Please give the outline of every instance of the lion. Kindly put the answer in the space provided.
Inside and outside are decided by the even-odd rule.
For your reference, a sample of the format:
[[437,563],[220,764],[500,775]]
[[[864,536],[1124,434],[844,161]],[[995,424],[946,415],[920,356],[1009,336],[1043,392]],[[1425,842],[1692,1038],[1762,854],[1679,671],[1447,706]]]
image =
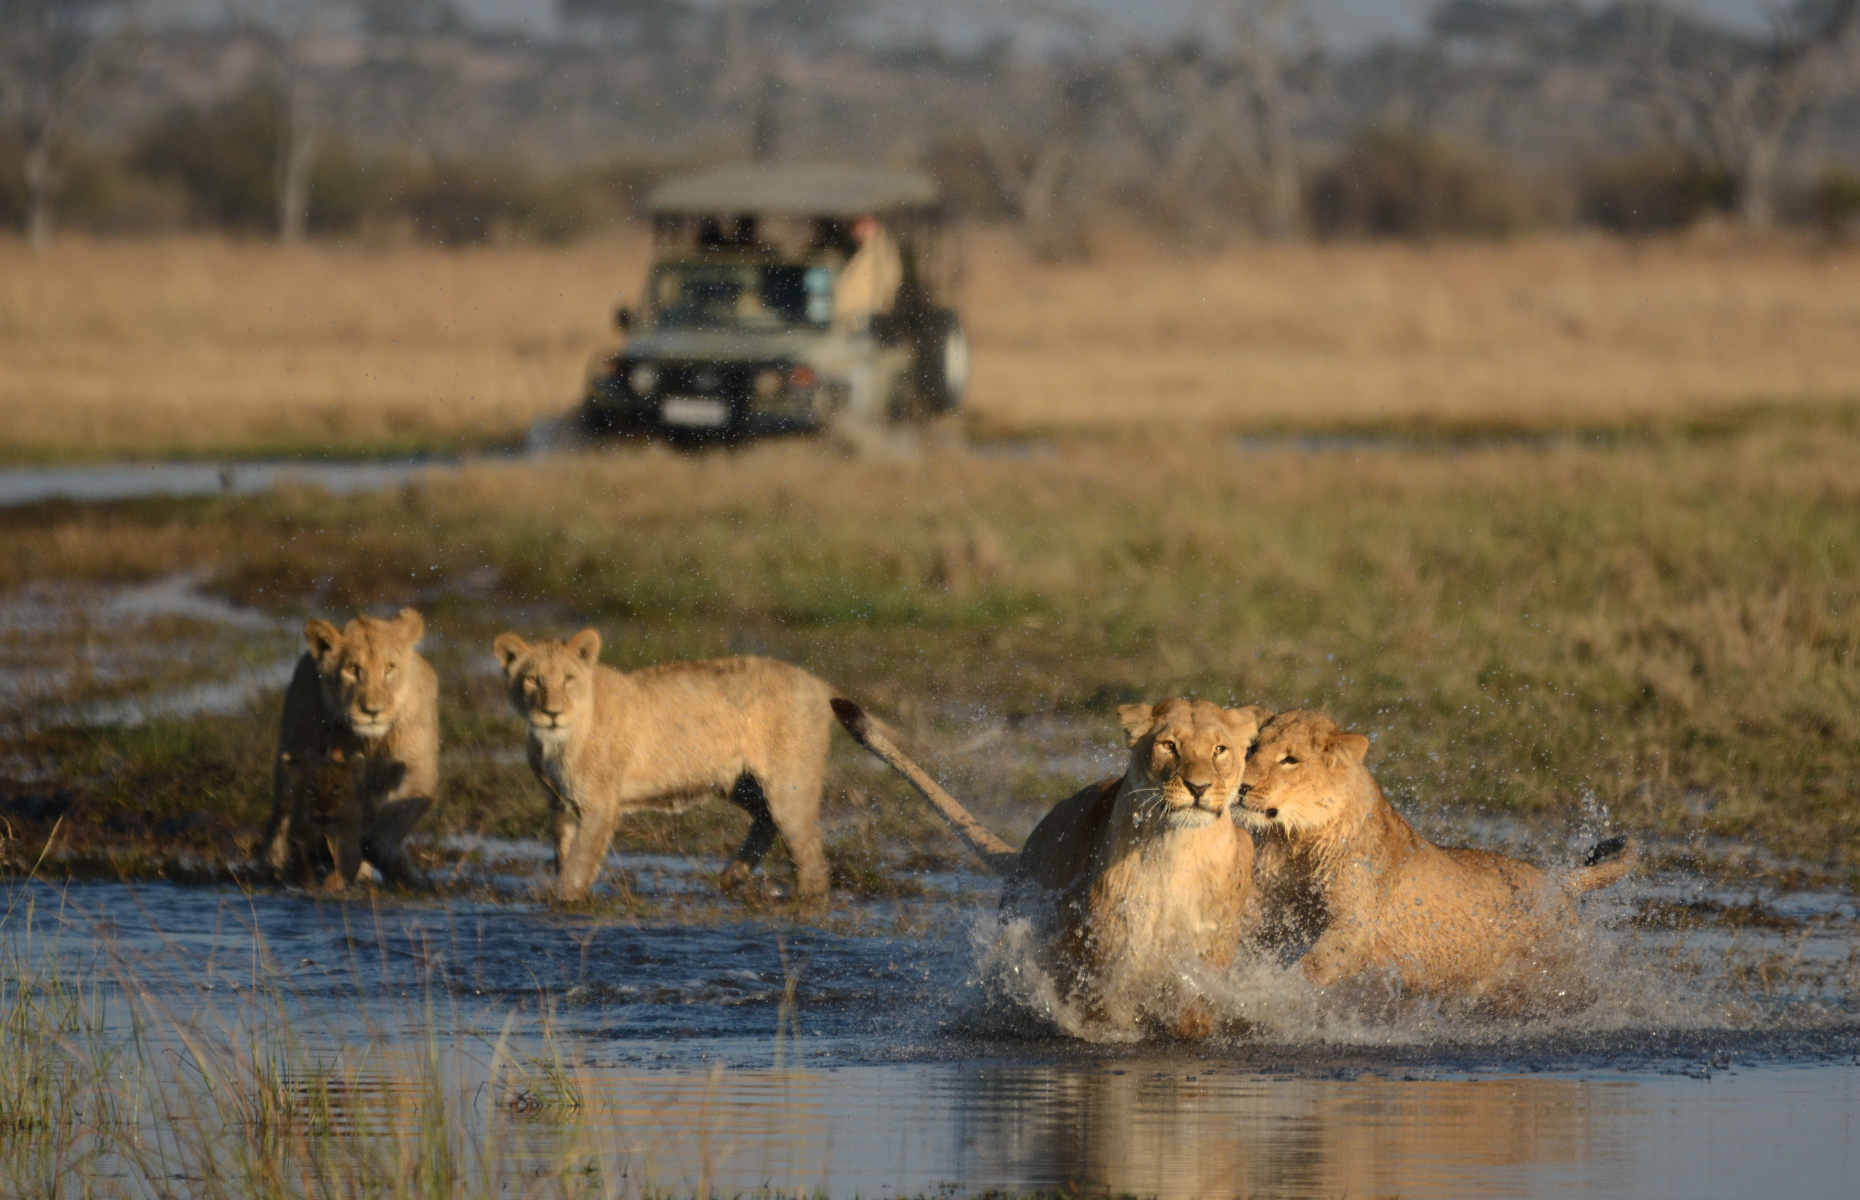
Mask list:
[[626,673],[599,664],[601,637],[586,628],[566,641],[527,641],[510,631],[496,636],[492,648],[504,672],[509,702],[527,724],[527,760],[549,798],[555,845],[556,897],[564,902],[585,899],[601,867],[621,815],[637,810],[681,811],[713,796],[725,796],[752,816],[749,832],[720,879],[728,887],[746,880],[780,833],[796,866],[798,895],[809,902],[824,899],[830,882],[818,819],[831,724],[830,686],[806,671],[784,662],[751,656],[666,664]]
[[1552,873],[1515,858],[1474,848],[1441,848],[1420,837],[1392,807],[1364,763],[1370,742],[1317,711],[1297,710],[1278,713],[1264,725],[1251,755],[1237,815],[1260,840],[1258,883],[1280,929],[1316,937],[1299,961],[1303,974],[1314,985],[1325,988],[1374,972],[1392,976],[1410,993],[1478,1001],[1498,1011],[1521,1012],[1571,998],[1582,989],[1569,980],[1578,895],[1614,883],[1634,868],[1639,850],[1629,838],[1609,838],[1592,849],[1583,868]]
[[262,844],[262,863],[277,877],[309,882],[320,873],[323,886],[332,889],[377,876],[392,880],[406,876],[401,843],[434,801],[437,792],[439,745],[437,677],[432,667],[415,649],[425,633],[420,613],[404,607],[393,620],[359,616],[340,629],[318,618],[303,627],[308,649],[300,658],[286,692],[274,768],[273,806]]
[[1212,1016],[1198,998],[1180,995],[1181,965],[1196,960],[1216,970],[1228,967],[1255,920],[1252,887],[1253,842],[1232,817],[1249,747],[1266,712],[1179,698],[1119,707],[1118,714],[1130,750],[1125,774],[1092,784],[1049,810],[1017,852],[992,833],[896,746],[889,732],[849,700],[834,699],[834,711],[851,734],[922,793],[978,856],[1006,878],[1001,904],[1004,915],[1032,917],[1039,935],[1042,963],[1092,1024],[1118,1034],[1157,1029],[1190,1040],[1213,1032]]

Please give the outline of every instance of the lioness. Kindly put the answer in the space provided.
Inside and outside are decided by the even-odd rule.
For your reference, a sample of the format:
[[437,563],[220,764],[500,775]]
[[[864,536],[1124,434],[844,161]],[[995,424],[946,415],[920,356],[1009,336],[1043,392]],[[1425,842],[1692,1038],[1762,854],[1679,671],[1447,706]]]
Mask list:
[[276,875],[307,882],[329,865],[322,883],[333,889],[376,873],[393,879],[403,874],[402,841],[436,796],[439,743],[436,674],[415,648],[425,632],[420,613],[406,607],[391,621],[361,615],[340,630],[326,620],[310,620],[303,629],[309,650],[300,657],[285,696],[274,773],[274,799],[262,850],[263,863]]
[[1289,926],[1302,925],[1317,937],[1299,961],[1310,982],[1325,987],[1371,971],[1388,972],[1414,993],[1478,999],[1502,1010],[1526,1010],[1552,1000],[1568,961],[1577,894],[1614,883],[1634,866],[1638,850],[1629,839],[1612,838],[1595,846],[1584,868],[1552,873],[1505,855],[1465,848],[1440,848],[1421,838],[1391,806],[1364,763],[1370,742],[1315,711],[1280,712],[1262,727],[1249,764],[1238,815],[1260,838],[1260,883]]
[[1040,820],[1018,853],[996,837],[898,748],[887,732],[850,701],[834,699],[834,710],[851,734],[915,786],[981,858],[1008,877],[1001,900],[1004,913],[1031,916],[1041,924],[1043,964],[1094,1022],[1116,1032],[1158,1027],[1181,1037],[1204,1037],[1214,1026],[1204,1004],[1178,994],[1181,965],[1196,959],[1216,969],[1229,965],[1252,919],[1252,840],[1232,819],[1247,753],[1265,710],[1181,699],[1121,706],[1118,712],[1130,752],[1125,774],[1089,786],[1056,806]]
[[567,901],[585,898],[602,864],[621,814],[646,809],[678,811],[720,794],[752,814],[751,829],[722,878],[727,885],[747,878],[780,833],[796,866],[799,896],[818,900],[828,891],[828,871],[818,824],[821,789],[832,722],[827,684],[796,666],[756,656],[664,664],[627,674],[600,664],[601,635],[586,628],[565,642],[545,640],[530,643],[510,631],[496,636],[492,648],[503,669],[510,703],[527,724],[527,759],[549,798],[556,850],[557,898]]

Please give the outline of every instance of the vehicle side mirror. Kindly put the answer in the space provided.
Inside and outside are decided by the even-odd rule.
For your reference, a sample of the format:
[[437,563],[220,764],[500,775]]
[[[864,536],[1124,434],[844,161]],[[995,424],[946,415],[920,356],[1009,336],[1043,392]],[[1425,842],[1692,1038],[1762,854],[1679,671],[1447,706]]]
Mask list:
[[616,328],[622,332],[629,332],[633,323],[633,313],[629,306],[619,306],[614,313],[614,321]]

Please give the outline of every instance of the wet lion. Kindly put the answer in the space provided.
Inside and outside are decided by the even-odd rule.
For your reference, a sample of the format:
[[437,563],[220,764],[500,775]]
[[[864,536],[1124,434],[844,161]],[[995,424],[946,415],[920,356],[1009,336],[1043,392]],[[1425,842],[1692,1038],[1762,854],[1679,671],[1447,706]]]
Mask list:
[[980,857],[1005,877],[1003,913],[1033,917],[1040,932],[1043,964],[1092,1024],[1120,1034],[1157,1029],[1185,1038],[1212,1033],[1212,1017],[1199,997],[1181,995],[1181,965],[1192,962],[1225,969],[1252,925],[1252,839],[1232,818],[1250,745],[1265,711],[1180,699],[1119,707],[1129,753],[1125,774],[1091,785],[1050,809],[1017,852],[992,833],[896,746],[888,732],[850,701],[835,699],[834,709],[849,732],[921,792]]
[[285,695],[274,773],[273,805],[261,849],[262,862],[276,877],[335,888],[378,874],[393,879],[405,874],[401,843],[436,798],[439,740],[436,674],[415,648],[425,633],[420,613],[406,607],[391,621],[361,615],[339,630],[326,620],[311,620],[303,627],[308,650],[300,657]]
[[665,664],[627,673],[599,664],[601,637],[586,628],[566,641],[528,641],[509,631],[497,636],[492,647],[505,675],[508,700],[527,725],[527,760],[548,797],[556,849],[557,899],[584,899],[600,870],[621,815],[640,810],[679,811],[715,796],[725,796],[752,816],[751,829],[722,878],[727,885],[747,878],[780,833],[796,866],[799,896],[817,901],[828,892],[828,870],[819,827],[821,792],[832,722],[829,685],[791,664],[753,656]]
[[1516,858],[1476,849],[1439,847],[1420,837],[1392,807],[1364,763],[1370,742],[1316,711],[1280,712],[1263,726],[1250,761],[1238,815],[1260,838],[1260,876],[1283,927],[1302,927],[1316,938],[1299,962],[1306,977],[1321,988],[1379,971],[1414,993],[1481,1000],[1502,1011],[1523,1011],[1568,999],[1573,936],[1577,930],[1576,896],[1615,882],[1633,868],[1638,851],[1629,839],[1613,838],[1596,845],[1583,868],[1550,873]]

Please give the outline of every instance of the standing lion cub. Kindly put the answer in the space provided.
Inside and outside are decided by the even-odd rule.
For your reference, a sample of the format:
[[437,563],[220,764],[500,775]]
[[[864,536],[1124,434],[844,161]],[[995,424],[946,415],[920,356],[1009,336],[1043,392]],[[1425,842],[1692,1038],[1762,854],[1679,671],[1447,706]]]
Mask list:
[[360,616],[339,630],[327,620],[310,620],[303,631],[309,649],[300,657],[285,696],[274,773],[273,805],[262,848],[263,863],[275,876],[309,882],[321,874],[324,886],[333,889],[377,873],[392,879],[403,875],[402,841],[435,799],[439,742],[436,674],[415,648],[425,633],[420,613],[407,607],[391,620]]
[[1343,730],[1322,713],[1298,710],[1279,713],[1263,726],[1249,763],[1239,816],[1260,838],[1261,883],[1279,909],[1281,923],[1317,935],[1300,961],[1306,978],[1326,987],[1369,972],[1389,972],[1410,992],[1480,1000],[1499,1010],[1526,1011],[1567,997],[1578,894],[1614,883],[1631,869],[1638,855],[1631,841],[1614,837],[1594,847],[1584,868],[1552,873],[1505,855],[1473,849],[1438,847],[1418,835],[1389,803],[1364,763],[1370,743],[1363,735]]
[[780,833],[796,866],[800,896],[818,900],[828,891],[828,872],[819,826],[821,791],[832,721],[827,684],[797,666],[755,656],[672,663],[626,673],[599,664],[601,638],[586,628],[565,642],[544,639],[530,644],[512,632],[497,635],[492,648],[503,669],[511,705],[528,724],[527,759],[549,798],[556,851],[557,895],[562,901],[585,898],[602,865],[621,814],[642,810],[680,811],[712,796],[724,795],[752,816],[750,831],[723,876],[726,885],[747,878]]
[[1228,966],[1254,924],[1252,839],[1233,820],[1249,747],[1266,711],[1177,698],[1154,704],[1127,704],[1118,709],[1130,754],[1125,774],[1089,786],[1050,809],[1017,852],[991,833],[900,749],[856,704],[836,698],[833,709],[853,736],[917,788],[979,856],[1006,876],[1002,911],[1032,918],[1040,935],[1042,964],[1091,1024],[1082,1032],[1134,1033],[1153,1027],[1187,1039],[1213,1032],[1212,1016],[1199,998],[1181,992],[1182,967],[1196,961],[1219,970]]

